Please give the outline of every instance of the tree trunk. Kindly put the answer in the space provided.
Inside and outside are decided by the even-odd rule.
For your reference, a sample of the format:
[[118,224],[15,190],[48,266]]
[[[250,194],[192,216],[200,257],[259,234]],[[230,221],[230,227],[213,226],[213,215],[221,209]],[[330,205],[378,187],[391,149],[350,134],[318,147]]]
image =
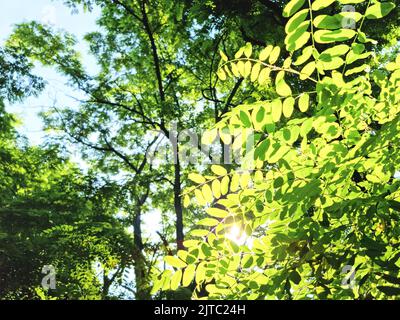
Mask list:
[[141,210],[140,205],[135,208],[135,214],[133,223],[134,233],[134,253],[135,261],[134,266],[135,278],[136,294],[135,296],[136,300],[150,300],[151,296],[149,287],[146,275],[147,274],[147,270],[145,258],[143,252],[144,245],[142,240],[141,219]]
[[182,190],[181,189],[181,177],[179,156],[177,153],[176,161],[174,165],[174,206],[176,214],[176,241],[178,250],[184,250],[184,246],[183,244],[184,240],[183,225],[183,211],[181,195]]

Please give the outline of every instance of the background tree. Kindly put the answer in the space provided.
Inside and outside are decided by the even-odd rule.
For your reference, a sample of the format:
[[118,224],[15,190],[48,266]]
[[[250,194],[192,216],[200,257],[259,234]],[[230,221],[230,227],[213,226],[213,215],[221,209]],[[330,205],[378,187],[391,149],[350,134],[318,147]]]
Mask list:
[[[67,160],[56,147],[30,147],[24,138],[18,135],[15,130],[16,119],[4,110],[4,101],[11,103],[33,94],[38,94],[43,87],[43,81],[31,74],[32,66],[26,58],[6,49],[0,49],[1,70],[0,87],[1,102],[0,119],[1,128],[0,135],[0,229],[0,299],[25,299],[50,296],[58,298],[111,298],[110,286],[121,280],[125,269],[132,264],[133,252],[128,249],[132,247],[132,240],[116,217],[121,208],[115,186],[92,175],[85,175],[74,165]],[[46,293],[40,287],[42,278],[46,275],[40,272],[45,265],[53,265],[56,269],[57,275],[56,290]],[[101,279],[99,273],[104,274]]]

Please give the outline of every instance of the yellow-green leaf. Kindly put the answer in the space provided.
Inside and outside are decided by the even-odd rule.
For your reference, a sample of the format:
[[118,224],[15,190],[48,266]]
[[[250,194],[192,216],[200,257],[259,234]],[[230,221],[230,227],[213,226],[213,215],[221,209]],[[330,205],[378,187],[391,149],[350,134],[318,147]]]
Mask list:
[[227,170],[223,167],[219,165],[212,165],[211,167],[211,171],[217,175],[219,176],[223,176],[227,174]]
[[299,25],[305,21],[309,14],[309,9],[304,9],[298,12],[290,18],[285,27],[285,31],[287,35],[288,34],[296,30]]
[[354,30],[348,29],[339,29],[337,30],[319,30],[314,33],[314,38],[316,42],[323,44],[332,43],[338,41],[346,41],[351,39],[358,33]]
[[206,211],[209,215],[218,218],[224,218],[228,216],[229,214],[230,213],[226,211],[218,208],[208,208]]
[[317,11],[328,7],[337,0],[315,0],[312,5],[312,9],[313,11]]
[[293,15],[294,14],[304,5],[305,1],[306,0],[292,0],[284,7],[282,15],[287,18]]
[[263,49],[260,53],[259,58],[260,61],[264,61],[268,58],[272,51],[274,47],[271,45],[269,45]]
[[171,279],[171,282],[170,287],[172,291],[176,291],[179,286],[182,278],[182,270],[177,270],[179,271],[175,272]]
[[220,51],[220,55],[223,61],[227,62],[229,60],[225,53],[221,50]]
[[228,176],[225,176],[221,181],[221,193],[222,195],[226,195],[228,193],[229,189],[229,182],[230,180]]
[[221,190],[220,181],[217,179],[216,179],[212,181],[211,187],[213,194],[216,199],[220,198],[221,194]]
[[198,224],[203,226],[212,227],[218,224],[220,222],[216,219],[210,218],[205,218],[201,220],[198,223]]
[[292,115],[294,110],[295,100],[293,97],[289,97],[285,99],[283,103],[283,114],[286,118],[290,118]]
[[187,266],[187,264],[185,262],[178,258],[174,256],[165,256],[164,259],[165,262],[169,265],[175,268],[183,268]]
[[245,78],[249,77],[250,73],[251,75],[252,67],[252,63],[250,61],[246,61],[248,62],[245,62],[244,68],[244,72],[243,77]]
[[301,112],[305,112],[307,111],[309,107],[310,99],[309,95],[306,93],[302,93],[304,94],[300,95],[298,103],[299,109]]
[[277,46],[272,50],[272,51],[270,55],[269,60],[270,64],[274,64],[279,58],[281,52],[281,48]]
[[184,272],[182,282],[182,284],[184,287],[188,287],[190,285],[194,278],[195,273],[196,265],[192,264],[190,265],[188,265]]
[[247,42],[244,48],[244,55],[248,58],[250,58],[252,54],[253,48],[252,49],[252,44],[249,42]]
[[284,76],[285,76],[285,72],[284,71],[280,71],[277,76],[276,79],[276,91],[280,96],[285,97],[290,96],[292,93],[292,91],[290,87],[285,81]]
[[310,77],[314,72],[316,68],[316,64],[315,61],[310,61],[300,72],[300,79],[303,80],[310,78]]
[[258,79],[261,67],[262,66],[258,63],[254,65],[251,72],[250,80],[253,82],[254,82]]
[[211,189],[209,185],[208,184],[204,184],[202,188],[202,193],[205,201],[209,203],[211,203],[213,200],[213,194]]
[[189,179],[194,182],[199,184],[207,182],[206,181],[206,179],[202,176],[200,174],[194,173],[190,173],[188,176]]
[[282,114],[282,102],[280,99],[276,99],[271,103],[272,111],[272,117],[274,122],[279,122]]
[[217,74],[218,78],[222,81],[225,81],[227,78],[227,76],[224,70],[222,68],[218,70]]
[[396,6],[393,2],[383,2],[381,3],[379,2],[369,7],[366,12],[365,15],[367,19],[379,19],[384,17],[390,13]]
[[270,79],[271,69],[269,68],[266,68],[262,69],[259,75],[258,80],[259,84],[262,85],[266,84]]

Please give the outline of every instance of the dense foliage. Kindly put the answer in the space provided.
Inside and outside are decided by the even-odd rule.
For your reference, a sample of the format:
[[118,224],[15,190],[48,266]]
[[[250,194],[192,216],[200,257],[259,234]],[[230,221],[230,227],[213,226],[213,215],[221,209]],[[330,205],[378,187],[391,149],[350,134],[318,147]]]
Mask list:
[[[97,29],[84,35],[97,69],[88,68],[78,49],[76,36],[37,21],[18,23],[0,53],[0,299],[398,299],[400,295],[400,231],[398,223],[400,213],[399,166],[400,109],[399,0],[276,0],[209,0],[64,0],[65,5],[74,11],[98,9]],[[46,80],[34,75],[37,64],[56,69],[66,80],[66,85],[78,96],[79,106],[57,105],[42,115],[48,135],[41,146],[32,146],[18,132],[18,120],[3,107],[39,93],[47,86]],[[56,268],[56,287],[48,289],[40,285],[47,265]],[[88,168],[82,169],[73,162],[67,145],[74,145]],[[160,215],[160,226],[154,225],[154,215]]]
[[[288,54],[280,59],[282,48],[270,45],[256,54],[250,43],[238,51],[231,60],[223,53],[218,75],[223,81],[228,77],[242,77],[262,84],[272,80],[276,93],[274,98],[241,105],[228,112],[215,128],[215,135],[226,143],[233,137],[241,142],[235,145],[246,155],[240,168],[212,167],[213,175],[189,175],[196,185],[187,191],[195,194],[197,202],[207,204],[208,217],[198,223],[205,228],[197,228],[191,232],[193,239],[185,242],[188,251],[178,251],[178,257],[167,257],[165,261],[178,270],[165,272],[155,288],[177,288],[182,280],[184,287],[195,279],[198,294],[204,294],[204,286],[209,298],[251,299],[364,298],[386,298],[399,296],[400,251],[398,222],[400,209],[399,181],[395,176],[399,168],[399,106],[400,56],[394,61],[373,69],[367,60],[374,54],[369,44],[375,43],[361,29],[365,20],[383,18],[396,7],[392,2],[339,0],[343,4],[360,4],[360,12],[345,12],[329,15],[336,1],[317,1],[291,0],[282,12],[287,19],[285,44]],[[344,28],[343,18],[352,19],[361,27],[357,29]],[[293,88],[285,80],[296,76],[306,84]],[[356,274],[350,283],[344,282],[346,265]],[[254,139],[254,147],[249,150],[247,142]]]

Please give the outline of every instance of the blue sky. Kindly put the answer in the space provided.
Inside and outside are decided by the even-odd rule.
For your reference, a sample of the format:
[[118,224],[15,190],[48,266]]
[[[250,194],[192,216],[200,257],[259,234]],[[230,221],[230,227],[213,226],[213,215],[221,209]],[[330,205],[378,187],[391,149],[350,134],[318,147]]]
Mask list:
[[[72,14],[71,9],[65,6],[62,0],[0,0],[0,40],[2,44],[5,41],[12,31],[15,24],[34,20],[50,24],[55,28],[65,30],[75,35],[79,41],[77,48],[83,55],[84,62],[89,71],[95,71],[95,64],[88,54],[88,48],[82,40],[85,33],[96,30],[95,22],[99,12],[85,13],[81,11],[77,14]],[[50,68],[37,67],[35,73],[43,77],[48,83],[46,90],[38,97],[32,97],[25,100],[21,103],[15,104],[7,107],[7,111],[16,114],[22,121],[19,131],[28,137],[29,141],[33,144],[40,144],[43,140],[44,135],[42,122],[37,112],[45,111],[55,103],[59,106],[72,106],[77,103],[68,96],[77,96],[77,93],[72,92],[65,84],[66,80]]]

